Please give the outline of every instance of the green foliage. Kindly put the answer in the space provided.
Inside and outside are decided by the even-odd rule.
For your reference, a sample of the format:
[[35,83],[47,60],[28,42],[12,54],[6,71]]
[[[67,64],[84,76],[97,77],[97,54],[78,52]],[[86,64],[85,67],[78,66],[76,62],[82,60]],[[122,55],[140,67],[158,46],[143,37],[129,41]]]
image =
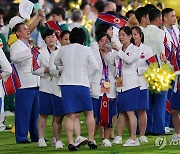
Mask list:
[[[65,145],[64,149],[59,150],[54,147],[51,146],[52,132],[52,117],[48,117],[47,127],[45,133],[45,138],[49,140],[47,143],[48,147],[43,148],[39,148],[37,144],[38,143],[24,144],[16,144],[15,141],[15,135],[7,131],[0,132],[0,154],[8,154],[12,153],[16,154],[20,153],[21,154],[27,153],[25,154],[42,153],[44,154],[59,153],[61,154],[70,153],[67,148],[68,143],[65,131],[63,126],[62,135],[62,140],[65,144]],[[137,154],[135,153],[140,153],[144,154],[149,153],[149,154],[162,153],[166,154],[171,153],[180,153],[180,145],[169,145],[169,141],[171,137],[171,135],[166,135],[167,141],[167,145],[165,148],[161,149],[157,149],[154,144],[155,140],[158,136],[148,136],[148,141],[150,142],[141,144],[139,147],[124,147],[121,145],[114,145],[111,147],[107,148],[101,147],[102,141],[99,136],[99,132],[96,137],[96,141],[98,145],[98,150],[94,150],[90,151],[87,146],[86,146],[79,148],[77,152],[73,152],[73,153],[82,154],[117,154],[132,153]],[[87,131],[85,126],[84,117],[85,116],[81,115],[82,127],[82,136],[88,137],[87,136]],[[6,125],[14,125],[14,117],[7,117]],[[123,144],[129,137],[129,135],[126,129],[124,132],[123,139]]]

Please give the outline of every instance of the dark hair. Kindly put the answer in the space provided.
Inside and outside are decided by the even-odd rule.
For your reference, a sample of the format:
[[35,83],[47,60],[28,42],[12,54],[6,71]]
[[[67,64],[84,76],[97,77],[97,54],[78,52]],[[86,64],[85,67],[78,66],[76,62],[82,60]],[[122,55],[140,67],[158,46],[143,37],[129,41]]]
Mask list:
[[164,16],[173,11],[175,11],[171,8],[166,8],[162,10],[162,17],[164,21]]
[[121,30],[122,31],[123,30],[126,34],[130,36],[132,33],[131,28],[128,26],[124,26],[119,29],[119,34]]
[[117,13],[121,13],[122,9],[122,5],[116,5],[117,9],[116,11]]
[[161,11],[160,10],[156,8],[157,9],[151,9],[149,12],[149,18],[150,22],[155,20],[157,17],[161,17]]
[[[95,32],[95,37],[97,37],[102,33],[107,33],[107,31],[111,26],[112,28],[112,26],[106,23],[102,23],[98,25]],[[96,40],[97,40],[97,39],[96,38]]]
[[[134,29],[139,33],[141,38],[141,42],[144,43],[144,35],[140,27],[138,26],[133,26],[131,29],[131,31]],[[133,45],[134,43],[134,38],[133,40]]]
[[0,8],[0,14],[4,16],[5,14],[5,13],[4,9]]
[[65,30],[61,32],[60,38],[62,39],[65,34],[70,34],[70,31],[69,30]]
[[46,20],[48,20],[51,16],[53,14],[49,13],[47,14],[46,15]]
[[98,43],[101,39],[102,38],[105,36],[107,36],[107,33],[105,32],[102,33],[96,36],[96,40]]
[[44,32],[42,36],[42,37],[44,41],[46,37],[51,35],[56,33],[55,32],[55,31],[51,29],[46,29],[46,31]]
[[17,4],[13,3],[12,5],[11,3],[10,10],[9,8],[8,12],[14,13],[16,16],[19,11],[19,4]]
[[66,13],[64,8],[60,6],[53,8],[52,12],[50,13],[52,14],[59,15],[57,16],[61,15],[63,20],[65,20],[66,14]]
[[82,45],[85,43],[86,39],[86,34],[84,30],[82,29],[84,28],[80,28],[76,27],[75,28],[74,27],[70,33],[70,42],[73,43],[78,43]]
[[180,18],[178,18],[177,21],[178,25],[180,25]]
[[142,17],[146,17],[148,15],[148,11],[147,8],[143,7],[139,7],[135,12],[135,16],[139,23],[141,23],[141,21]]
[[147,4],[144,6],[148,11],[148,12],[152,9],[156,9],[157,7],[155,5],[151,4]]
[[92,6],[90,5],[92,4],[85,2],[80,5],[80,9],[83,10],[85,7],[87,5]]
[[106,4],[102,1],[97,1],[94,5],[95,9],[99,12],[97,13],[103,12],[105,5]]
[[160,9],[162,10],[163,8],[162,3],[159,2],[156,6]]
[[6,15],[5,13],[4,19],[3,19],[5,24],[8,24],[12,17],[13,19],[13,17],[17,15],[13,13],[7,13]]
[[135,14],[135,11],[133,10],[129,10],[125,15],[128,19],[130,16],[130,14]]
[[[124,26],[120,28],[119,31],[120,34],[120,31],[124,31],[128,36],[132,35],[132,31],[130,27],[128,26]],[[133,38],[132,39],[131,37],[130,42],[133,43]]]
[[21,25],[25,25],[25,23],[23,22],[19,22],[21,23],[18,23],[13,27],[12,32],[14,32],[15,33],[20,31],[20,29]]

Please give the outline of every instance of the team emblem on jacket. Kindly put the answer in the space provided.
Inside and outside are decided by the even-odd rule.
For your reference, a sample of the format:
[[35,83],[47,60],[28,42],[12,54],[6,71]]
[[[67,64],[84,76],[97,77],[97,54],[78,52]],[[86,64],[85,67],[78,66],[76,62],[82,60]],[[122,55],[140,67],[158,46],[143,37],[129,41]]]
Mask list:
[[140,58],[142,59],[146,58],[145,57],[144,53],[141,53]]

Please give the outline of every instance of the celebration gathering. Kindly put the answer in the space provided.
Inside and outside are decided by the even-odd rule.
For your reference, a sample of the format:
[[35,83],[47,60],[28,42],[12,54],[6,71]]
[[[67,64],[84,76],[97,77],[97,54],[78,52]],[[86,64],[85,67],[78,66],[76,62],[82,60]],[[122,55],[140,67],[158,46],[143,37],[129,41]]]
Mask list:
[[111,154],[126,153],[180,153],[180,147],[180,23],[180,4],[178,0],[52,0],[0,0],[0,7],[0,131],[0,153],[68,153],[72,152],[81,153],[107,153]]

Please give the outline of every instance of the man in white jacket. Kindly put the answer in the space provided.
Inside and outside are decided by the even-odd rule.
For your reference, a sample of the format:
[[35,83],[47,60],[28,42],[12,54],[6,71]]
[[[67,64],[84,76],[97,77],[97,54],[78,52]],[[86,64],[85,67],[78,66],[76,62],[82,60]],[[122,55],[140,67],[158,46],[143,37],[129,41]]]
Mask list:
[[[176,133],[173,136],[171,140],[180,140],[180,120],[179,113],[180,107],[179,98],[180,100],[179,93],[180,93],[179,90],[180,90],[178,85],[179,81],[179,77],[178,76],[174,84],[174,81],[172,85],[173,88],[168,90],[168,98],[170,102],[171,106],[171,113],[167,112],[166,113],[166,121],[165,130],[166,132],[170,132],[171,129],[169,128],[171,119],[172,118],[172,119],[175,130]],[[172,49],[172,45],[177,49],[173,51],[172,50],[176,56],[176,60],[179,61],[178,49],[179,47],[179,34],[180,36],[179,30],[176,24],[176,16],[175,11],[171,8],[166,8],[162,10],[162,14],[164,22],[164,30],[166,34],[167,39],[167,43],[170,49]],[[176,72],[176,68],[175,66],[175,70]],[[172,117],[171,117],[171,115],[172,113]]]
[[19,23],[14,26],[14,31],[18,39],[16,42],[11,45],[10,49],[10,53],[11,59],[14,63],[18,73],[21,83],[21,88],[16,91],[15,96],[15,125],[16,139],[16,143],[31,143],[29,142],[27,137],[28,133],[29,130],[30,134],[31,142],[37,142],[38,140],[37,122],[38,114],[38,77],[32,74],[31,70],[32,68],[32,56],[31,49],[29,45],[28,41],[30,37],[30,32],[27,26],[23,23]]
[[[162,16],[160,10],[156,9],[152,9],[149,11],[149,15],[150,25],[143,29],[144,37],[144,44],[152,48],[153,54],[157,54],[160,64],[162,63],[162,60],[161,60],[164,56],[165,54],[164,43],[164,32],[159,27],[163,26],[162,25]],[[164,128],[165,124],[165,109],[166,105],[167,91],[164,91],[159,94],[154,94],[150,93],[150,100],[149,104],[150,104],[148,112],[147,110],[148,121],[146,133],[152,133],[155,135],[165,134]]]

